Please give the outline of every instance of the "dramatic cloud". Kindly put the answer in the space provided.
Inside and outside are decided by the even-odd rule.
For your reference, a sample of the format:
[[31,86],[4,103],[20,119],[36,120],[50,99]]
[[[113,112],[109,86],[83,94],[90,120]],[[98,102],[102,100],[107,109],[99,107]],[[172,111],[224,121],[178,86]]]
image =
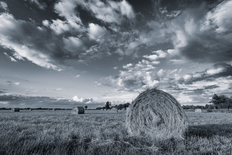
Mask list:
[[[47,34],[44,33],[47,33],[40,30],[37,27],[30,23],[20,20],[15,20],[13,16],[12,15],[7,13],[4,13],[0,15],[0,45],[5,48],[10,49],[15,52],[14,55],[16,59],[20,59],[25,58],[34,63],[42,67],[49,68],[57,70],[60,70],[57,66],[53,64],[51,57],[45,52],[47,51],[40,51],[41,49],[41,45],[39,48],[39,41],[40,43]],[[29,36],[33,37],[33,40],[26,37],[24,36]],[[46,50],[46,46],[47,45],[43,45],[44,49],[41,50]],[[24,29],[27,27],[29,29]]]
[[206,6],[202,4],[200,7],[183,10],[182,14],[167,23],[168,25],[167,33],[173,33],[172,42],[174,46],[175,50],[180,52],[180,54],[192,60],[200,62],[212,62],[229,61],[232,55],[230,51],[232,50],[231,46],[229,46],[232,42],[232,36],[231,29],[232,31],[231,22],[231,9],[227,9],[231,7],[231,0],[218,5],[214,10],[208,12]]

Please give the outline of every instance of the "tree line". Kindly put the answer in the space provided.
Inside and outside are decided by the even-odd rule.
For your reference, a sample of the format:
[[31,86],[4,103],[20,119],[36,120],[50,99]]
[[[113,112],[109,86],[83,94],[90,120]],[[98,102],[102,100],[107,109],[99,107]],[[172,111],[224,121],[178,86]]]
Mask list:
[[230,97],[225,96],[227,95],[220,95],[214,94],[209,102],[210,103],[212,104],[206,104],[205,106],[195,105],[196,106],[192,105],[184,105],[182,106],[184,110],[185,109],[226,109],[230,110],[228,109],[232,108],[232,96]]

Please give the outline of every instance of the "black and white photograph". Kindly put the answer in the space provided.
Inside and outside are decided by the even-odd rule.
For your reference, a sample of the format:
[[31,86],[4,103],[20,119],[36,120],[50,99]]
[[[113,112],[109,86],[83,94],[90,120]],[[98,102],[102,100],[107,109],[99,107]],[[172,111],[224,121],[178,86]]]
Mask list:
[[0,155],[220,155],[232,155],[232,0],[66,0],[0,0]]

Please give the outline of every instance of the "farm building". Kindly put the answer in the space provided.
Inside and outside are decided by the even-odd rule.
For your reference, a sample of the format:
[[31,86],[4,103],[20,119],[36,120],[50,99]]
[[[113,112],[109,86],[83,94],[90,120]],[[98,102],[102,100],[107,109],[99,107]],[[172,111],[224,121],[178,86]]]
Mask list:
[[71,112],[71,114],[84,114],[85,112],[84,107],[74,107]]

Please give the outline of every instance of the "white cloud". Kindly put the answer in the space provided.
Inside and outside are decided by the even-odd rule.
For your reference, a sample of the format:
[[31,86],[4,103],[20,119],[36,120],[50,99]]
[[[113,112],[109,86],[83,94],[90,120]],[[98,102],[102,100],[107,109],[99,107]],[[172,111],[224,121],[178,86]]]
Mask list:
[[220,73],[225,70],[223,69],[225,68],[211,68],[213,69],[208,69],[206,72],[207,74],[212,75]]
[[9,58],[10,58],[11,61],[16,62],[17,62],[14,58],[10,56],[6,53],[4,52],[5,55]]
[[158,58],[165,58],[167,55],[167,53],[161,50],[158,50],[153,52],[154,54],[155,52],[158,56]]
[[136,17],[135,16],[132,6],[125,0],[121,1],[122,2],[118,5],[120,5],[120,8],[122,15],[126,15],[129,19]]
[[216,28],[216,32],[221,33],[228,31],[231,31],[232,27],[232,9],[231,11],[232,5],[232,1],[230,0],[231,1],[226,1],[216,7],[216,9],[207,13],[206,18],[206,20],[203,26],[202,25],[202,30],[206,30],[212,28]]
[[81,76],[79,75],[74,76],[77,78],[78,78]]
[[44,26],[48,27],[50,23],[49,22],[48,20],[43,20],[42,23]]
[[167,57],[167,53],[161,50],[158,50],[151,53],[155,53],[152,55],[145,55],[142,57],[149,59],[151,61],[157,61],[163,58],[166,58]]
[[13,83],[16,85],[17,85],[21,84],[18,82]]
[[[53,21],[51,25],[50,26],[51,29],[54,30],[54,31],[57,35],[62,34],[62,33],[70,30],[69,23],[68,25],[67,21],[63,21],[59,19],[55,19],[57,20],[51,20]],[[44,24],[46,25],[47,24],[46,20]]]
[[61,89],[63,88],[57,88],[54,90],[59,91],[63,90]]
[[68,22],[69,25],[74,28],[79,29],[82,24],[81,20],[77,15],[76,10],[75,12],[76,2],[73,0],[61,0],[60,2],[56,3],[54,7],[56,11],[60,16],[65,17]]
[[133,66],[134,65],[130,63],[128,64],[123,66],[124,69],[127,69]]
[[[39,51],[32,46],[33,43],[27,43],[31,41],[26,39],[24,35],[27,34],[25,30],[19,31],[24,28],[22,26],[26,25],[31,28],[34,28],[32,24],[28,23],[25,21],[19,20],[15,20],[13,16],[10,14],[6,13],[2,13],[0,16],[0,45],[4,48],[12,50],[14,52],[13,56],[18,59],[23,60],[23,58],[25,58],[30,61],[39,66],[49,69],[60,70],[57,66],[52,63],[54,63],[51,59],[49,55],[46,55],[46,53],[41,53],[43,52]],[[17,40],[11,39],[15,37],[15,35],[18,35],[16,36],[22,40],[18,43]],[[35,26],[36,30],[38,29]]]
[[9,40],[6,36],[0,35],[0,45],[1,45],[5,48],[10,49],[14,51],[19,55],[22,57],[26,58],[30,61],[38,65],[39,66],[49,69],[60,70],[58,67],[52,64],[50,58],[46,55],[35,50],[31,49],[30,50],[27,46],[18,44],[13,42]]
[[0,1],[0,8],[1,8],[6,11],[8,11],[8,5],[4,2]]
[[102,27],[96,24],[90,23],[89,26],[88,30],[88,34],[91,40],[92,39],[98,41],[103,38],[103,37],[106,32],[106,31],[105,27]]
[[93,102],[93,98],[82,98],[75,95],[72,99],[72,100],[76,102],[89,103]]

